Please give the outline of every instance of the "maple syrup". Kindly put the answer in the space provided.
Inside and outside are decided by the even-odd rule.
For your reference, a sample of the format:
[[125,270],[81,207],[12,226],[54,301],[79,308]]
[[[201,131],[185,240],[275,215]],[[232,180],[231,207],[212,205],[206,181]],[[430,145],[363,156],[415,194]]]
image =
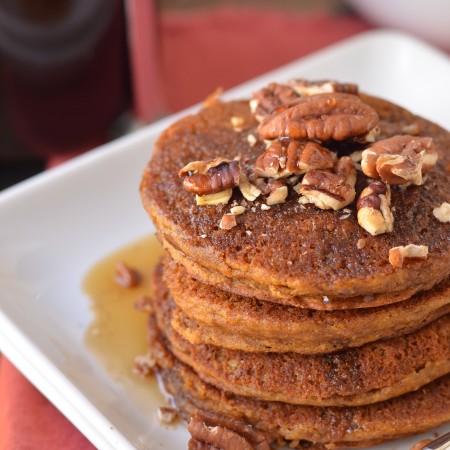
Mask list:
[[[163,252],[162,248],[155,236],[149,236],[132,243],[116,251],[97,263],[89,272],[84,279],[83,288],[85,292],[91,299],[91,308],[94,318],[85,335],[85,343],[88,349],[95,357],[107,373],[113,378],[115,382],[121,385],[145,413],[156,406],[164,405],[166,401],[159,388],[155,377],[142,378],[133,372],[134,360],[137,355],[142,355],[148,352],[146,335],[148,314],[135,309],[134,304],[141,295],[152,296],[151,280],[152,272]],[[129,288],[122,287],[115,282],[116,265],[121,262],[138,271],[141,276],[141,281],[137,286]]]

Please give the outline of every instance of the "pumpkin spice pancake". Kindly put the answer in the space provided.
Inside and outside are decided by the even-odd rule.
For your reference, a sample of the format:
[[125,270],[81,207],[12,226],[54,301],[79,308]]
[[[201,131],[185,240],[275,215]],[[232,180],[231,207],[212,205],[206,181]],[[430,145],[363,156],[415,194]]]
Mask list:
[[156,273],[153,285],[155,290],[153,302],[158,328],[162,330],[171,352],[181,361],[192,368],[202,380],[220,389],[239,395],[254,397],[264,400],[288,402],[294,404],[325,406],[358,406],[386,400],[416,390],[422,386],[450,372],[450,315],[445,316],[411,334],[370,344],[357,348],[350,348],[333,354],[307,355],[296,353],[265,353],[233,350],[214,345],[192,344],[180,336],[171,326],[176,307]]
[[[389,102],[362,94],[343,92],[337,91],[302,97],[282,106],[269,114],[265,114],[261,97],[270,102],[270,96],[259,93],[253,113],[247,101],[211,101],[199,113],[180,120],[162,134],[141,182],[141,194],[144,206],[155,224],[166,249],[192,276],[233,293],[279,303],[315,309],[367,308],[402,301],[447,279],[450,274],[450,244],[448,224],[435,212],[450,201],[449,167],[450,161],[450,137],[447,131]],[[362,150],[360,167],[352,162]]]
[[176,358],[170,351],[166,340],[153,322],[150,327],[150,341],[157,364],[157,371],[161,375],[165,388],[171,395],[181,415],[187,420],[199,409],[210,411],[231,418],[239,419],[254,426],[255,430],[265,432],[273,443],[289,443],[291,448],[301,448],[310,447],[320,449],[328,448],[368,446],[409,435],[419,433],[440,425],[450,420],[450,375],[445,376],[413,392],[384,401],[362,406],[323,407],[266,401],[251,397],[245,397],[221,390],[203,381],[194,370]]
[[415,295],[410,299],[383,307],[329,311],[324,311],[300,308],[263,301],[249,297],[242,297],[200,282],[189,275],[183,265],[175,262],[166,254],[164,261],[164,281],[170,291],[161,282],[159,270],[156,274],[154,284],[156,290],[167,297],[171,297],[177,305],[172,322],[178,333],[194,344],[207,343],[244,351],[275,352],[326,353],[349,347],[357,347],[376,340],[389,338],[409,333],[450,312],[450,280],[446,280],[433,288]]

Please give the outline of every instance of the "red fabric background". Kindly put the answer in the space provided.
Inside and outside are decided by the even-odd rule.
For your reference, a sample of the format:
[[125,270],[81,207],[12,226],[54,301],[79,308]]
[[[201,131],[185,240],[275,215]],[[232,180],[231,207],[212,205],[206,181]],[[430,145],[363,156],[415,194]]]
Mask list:
[[[169,110],[175,111],[200,100],[220,86],[228,88],[264,72],[330,44],[368,29],[370,25],[353,16],[335,16],[324,14],[303,17],[296,14],[270,11],[248,11],[228,9],[194,14],[171,14],[162,18],[160,27],[163,81]],[[0,357],[0,449],[14,450],[19,449],[89,449],[93,447],[71,423],[17,371],[5,357]],[[54,162],[61,162],[59,155],[54,155]]]

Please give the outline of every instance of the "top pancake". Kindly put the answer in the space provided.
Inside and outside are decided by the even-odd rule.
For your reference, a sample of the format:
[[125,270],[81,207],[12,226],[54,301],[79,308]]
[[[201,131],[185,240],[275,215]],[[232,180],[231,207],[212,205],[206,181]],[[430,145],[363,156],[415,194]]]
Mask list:
[[[337,303],[340,298],[355,297],[355,303],[346,307],[371,306],[370,298],[383,293],[381,305],[408,298],[416,292],[429,288],[450,275],[450,242],[449,225],[438,221],[432,214],[434,208],[450,200],[449,168],[450,164],[450,136],[447,131],[389,102],[360,94],[362,100],[372,106],[380,116],[380,139],[404,133],[411,126],[419,127],[420,135],[433,137],[439,156],[438,164],[429,174],[425,186],[392,187],[392,207],[395,221],[394,232],[376,236],[369,235],[357,222],[355,204],[350,205],[351,216],[342,220],[343,211],[321,210],[309,205],[302,207],[295,192],[290,192],[287,203],[272,206],[268,211],[260,210],[265,197],[259,197],[243,214],[236,217],[237,226],[227,231],[218,227],[224,213],[228,213],[231,205],[196,206],[194,195],[184,189],[177,172],[189,162],[223,157],[231,159],[239,155],[243,166],[250,164],[266,149],[261,138],[252,147],[247,141],[248,134],[258,135],[256,122],[252,116],[247,101],[217,102],[205,108],[197,114],[180,120],[163,133],[156,145],[152,159],[146,169],[141,185],[142,201],[168,248],[185,258],[185,266],[189,270],[189,261],[211,273],[210,282],[246,296],[251,291],[255,297],[304,306],[302,298],[309,297],[307,306],[320,308],[325,295]],[[389,248],[409,244],[426,245],[430,249],[427,260],[411,260],[401,268],[394,268],[388,261]],[[367,184],[367,177],[358,171],[357,196]],[[231,117],[243,118],[242,131],[233,129]],[[351,153],[354,149],[341,144],[340,151]],[[241,194],[235,189],[232,199],[242,200]],[[239,282],[222,284],[224,277]],[[362,249],[356,245],[361,238],[366,242]],[[246,284],[252,287],[248,291],[241,287]],[[317,298],[317,303],[311,302],[311,296]]]

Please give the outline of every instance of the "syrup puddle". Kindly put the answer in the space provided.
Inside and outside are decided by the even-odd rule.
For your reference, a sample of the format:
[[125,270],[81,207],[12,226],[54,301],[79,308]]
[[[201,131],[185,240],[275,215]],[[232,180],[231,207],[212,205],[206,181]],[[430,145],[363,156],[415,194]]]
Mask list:
[[[142,378],[132,372],[136,355],[144,355],[147,351],[146,335],[147,331],[148,313],[135,310],[134,305],[137,299],[143,295],[152,296],[151,277],[154,268],[163,252],[162,248],[155,236],[149,236],[132,243],[116,251],[97,263],[89,272],[84,279],[83,288],[91,300],[91,308],[94,318],[85,335],[85,345],[112,379],[125,390],[132,400],[145,415],[154,414],[156,408],[168,403],[158,387],[157,379],[153,376]],[[114,281],[116,266],[119,262],[123,262],[128,266],[137,270],[141,276],[141,281],[138,286],[131,288],[125,288],[120,286]]]

